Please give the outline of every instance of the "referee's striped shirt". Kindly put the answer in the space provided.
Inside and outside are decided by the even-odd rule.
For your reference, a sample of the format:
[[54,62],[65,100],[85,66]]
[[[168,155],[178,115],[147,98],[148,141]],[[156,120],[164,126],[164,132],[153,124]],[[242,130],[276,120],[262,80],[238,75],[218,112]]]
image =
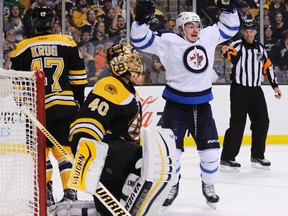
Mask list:
[[273,66],[271,61],[268,57],[267,53],[263,46],[259,43],[255,41],[253,44],[247,44],[244,40],[240,39],[231,44],[229,51],[224,54],[227,59],[231,59],[232,67],[232,71],[230,79],[235,83],[239,84],[243,86],[252,87],[256,87],[261,85],[261,79],[263,74],[268,80],[273,88],[278,86],[277,78],[274,72]]

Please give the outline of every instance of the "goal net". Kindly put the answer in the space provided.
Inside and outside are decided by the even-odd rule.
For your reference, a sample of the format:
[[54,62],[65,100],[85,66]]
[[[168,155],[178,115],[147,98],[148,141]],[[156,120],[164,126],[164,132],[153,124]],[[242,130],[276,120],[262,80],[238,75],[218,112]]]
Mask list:
[[41,133],[25,114],[20,111],[20,106],[24,105],[28,107],[31,112],[37,117],[40,122],[44,123],[45,120],[44,75],[43,71],[31,72],[25,72],[0,69],[0,216],[8,216],[12,215],[31,216],[39,215],[43,216],[47,215],[46,204],[45,155],[45,138]]

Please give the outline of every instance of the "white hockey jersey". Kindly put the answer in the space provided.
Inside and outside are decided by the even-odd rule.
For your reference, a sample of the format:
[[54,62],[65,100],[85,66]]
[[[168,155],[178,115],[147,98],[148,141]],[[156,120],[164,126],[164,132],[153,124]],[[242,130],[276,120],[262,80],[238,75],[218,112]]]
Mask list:
[[212,76],[215,50],[217,45],[229,39],[235,35],[239,29],[240,24],[237,11],[232,13],[222,12],[218,23],[200,30],[199,39],[194,43],[188,41],[176,34],[171,32],[167,32],[160,34],[153,32],[149,29],[149,25],[145,24],[140,25],[136,22],[133,22],[131,30],[131,40],[134,46],[145,52],[156,54],[160,59],[166,70],[166,76],[167,84],[163,93],[165,99],[184,104],[198,104],[205,103],[213,99],[212,90]]

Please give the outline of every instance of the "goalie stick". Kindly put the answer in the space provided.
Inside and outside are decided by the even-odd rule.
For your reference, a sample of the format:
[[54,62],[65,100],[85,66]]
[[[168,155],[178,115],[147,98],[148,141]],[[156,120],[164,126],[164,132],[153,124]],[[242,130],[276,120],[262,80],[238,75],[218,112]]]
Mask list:
[[[119,202],[108,190],[100,181],[96,190],[95,195],[104,206],[115,216],[131,216],[131,215]],[[74,160],[68,153],[61,145],[53,136],[37,119],[27,108],[26,106],[21,106],[20,109],[25,115],[27,115],[36,126],[52,143],[72,164]]]

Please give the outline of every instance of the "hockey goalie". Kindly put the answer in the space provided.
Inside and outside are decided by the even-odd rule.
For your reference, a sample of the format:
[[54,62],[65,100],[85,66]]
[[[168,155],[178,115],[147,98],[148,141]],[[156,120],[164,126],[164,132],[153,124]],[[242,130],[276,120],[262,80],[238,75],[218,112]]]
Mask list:
[[[173,134],[171,130],[167,129],[141,129],[142,122],[142,111],[140,99],[136,90],[133,84],[133,80],[137,80],[143,71],[143,66],[141,61],[140,54],[134,47],[129,44],[117,44],[108,49],[107,54],[108,64],[110,67],[112,75],[101,79],[95,85],[87,97],[79,112],[75,120],[70,127],[70,140],[72,143],[72,149],[75,156],[75,160],[69,182],[69,187],[95,194],[99,180],[111,193],[114,197],[109,197],[109,200],[114,198],[122,203],[125,209],[129,211],[131,215],[146,215],[150,216],[157,215],[172,186],[171,183],[174,179],[175,167],[174,159],[176,150],[176,146]],[[119,214],[113,209],[109,209],[100,201],[108,197],[101,197],[99,199],[94,196],[94,200],[97,211],[102,215],[108,216],[113,214],[116,215],[129,215],[127,214]],[[142,130],[142,147],[140,144],[141,130]]]
[[[176,171],[176,147],[173,132],[169,129],[143,129],[142,134],[142,146],[141,156],[131,164],[130,174],[129,172],[121,191],[120,202],[127,211],[133,216],[157,216],[162,209],[162,205],[172,187]],[[107,167],[107,163],[104,167],[109,144],[107,144],[90,139],[82,138],[76,155],[72,173],[70,177],[69,187],[87,192],[93,195],[97,189],[97,184],[101,178],[101,173],[106,172],[101,168]],[[91,215],[123,215],[115,211],[111,214],[101,208],[98,214],[94,213],[92,204],[88,202],[76,203],[69,208],[71,215],[77,215],[76,212],[81,215],[81,209],[90,209]],[[55,215],[64,215],[67,211],[63,205]],[[60,209],[64,213],[60,214]],[[113,193],[118,198],[120,197]],[[110,191],[115,191],[115,189]]]

